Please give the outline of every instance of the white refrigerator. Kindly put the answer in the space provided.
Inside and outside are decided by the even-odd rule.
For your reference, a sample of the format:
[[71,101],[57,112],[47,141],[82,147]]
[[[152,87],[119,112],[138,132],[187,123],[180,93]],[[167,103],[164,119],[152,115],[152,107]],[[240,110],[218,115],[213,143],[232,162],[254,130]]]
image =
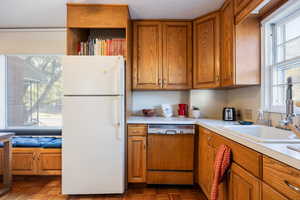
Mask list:
[[63,103],[63,127],[62,134],[63,138],[62,155],[62,193],[70,195],[83,194],[106,194],[123,193],[125,186],[125,166],[124,162],[125,152],[124,94],[124,62],[123,57],[117,56],[65,56],[63,59],[63,88],[64,92]]

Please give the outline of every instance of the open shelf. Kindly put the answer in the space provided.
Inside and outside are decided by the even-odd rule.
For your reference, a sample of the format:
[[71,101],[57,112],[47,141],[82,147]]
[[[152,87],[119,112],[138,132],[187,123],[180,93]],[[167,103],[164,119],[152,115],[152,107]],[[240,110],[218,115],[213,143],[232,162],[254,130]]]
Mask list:
[[114,55],[122,55],[126,58],[126,29],[124,28],[113,29],[103,28],[91,28],[93,29],[85,28],[69,28],[67,32],[67,42],[68,40],[67,48],[67,55],[101,55],[105,56]]

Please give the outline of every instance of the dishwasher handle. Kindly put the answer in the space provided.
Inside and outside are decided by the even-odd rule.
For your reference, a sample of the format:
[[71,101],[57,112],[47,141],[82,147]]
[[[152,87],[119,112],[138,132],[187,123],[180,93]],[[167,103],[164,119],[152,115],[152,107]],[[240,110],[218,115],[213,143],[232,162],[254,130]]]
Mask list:
[[177,131],[175,130],[167,130],[166,129],[165,134],[169,135],[173,135],[177,134]]

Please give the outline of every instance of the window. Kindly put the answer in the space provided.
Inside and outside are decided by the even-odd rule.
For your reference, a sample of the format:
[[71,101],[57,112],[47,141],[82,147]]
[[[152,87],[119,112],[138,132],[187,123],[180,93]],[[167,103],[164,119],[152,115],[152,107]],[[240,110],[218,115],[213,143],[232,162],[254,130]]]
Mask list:
[[61,111],[62,107],[62,78],[61,56],[39,55],[8,55],[4,57],[4,66],[0,66],[4,69],[5,83],[4,88],[0,88],[6,91],[4,96],[5,108],[4,124],[6,129],[24,129],[28,128],[32,129],[47,128],[60,128],[62,125],[62,115]]
[[[265,48],[264,55],[263,88],[263,98],[264,110],[272,112],[278,112],[282,113],[285,112],[286,86],[288,77],[292,77],[294,85],[293,89],[294,99],[300,101],[300,10],[298,10],[291,12],[289,8],[281,11],[267,21],[263,23],[263,31],[264,41],[263,45]],[[294,4],[294,9],[297,8]]]

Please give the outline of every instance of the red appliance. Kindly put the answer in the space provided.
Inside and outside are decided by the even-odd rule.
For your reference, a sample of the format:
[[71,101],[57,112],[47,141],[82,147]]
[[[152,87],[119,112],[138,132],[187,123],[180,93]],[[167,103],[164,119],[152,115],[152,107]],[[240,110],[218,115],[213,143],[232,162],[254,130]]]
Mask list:
[[178,108],[178,113],[179,117],[186,117],[188,113],[187,114],[188,109],[188,105],[186,104],[178,104],[179,110]]

